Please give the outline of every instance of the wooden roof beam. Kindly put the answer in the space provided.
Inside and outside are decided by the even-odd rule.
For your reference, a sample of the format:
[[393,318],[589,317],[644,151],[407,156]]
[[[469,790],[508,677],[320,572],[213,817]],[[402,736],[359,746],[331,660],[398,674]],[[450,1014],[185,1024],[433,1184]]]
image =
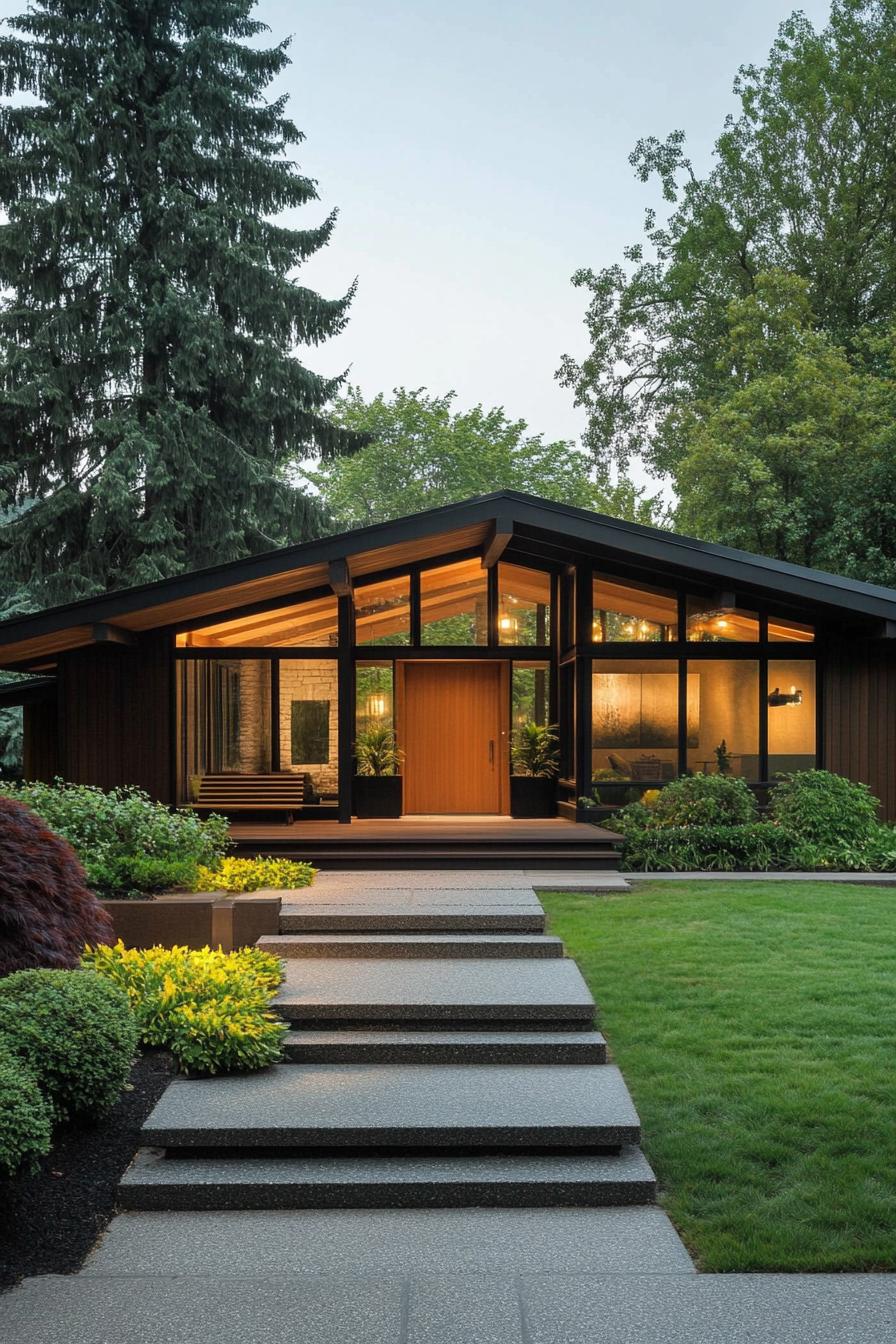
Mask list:
[[353,591],[352,580],[347,561],[344,557],[329,562],[328,569],[328,581],[334,593],[338,596],[351,596]]
[[122,627],[105,623],[95,623],[92,628],[92,642],[97,643],[107,643],[119,645],[123,647],[132,648],[137,646],[138,640],[135,634],[131,631]]
[[497,564],[513,537],[514,524],[512,519],[506,516],[499,516],[495,519],[490,538],[483,553],[482,565],[483,569],[490,569]]

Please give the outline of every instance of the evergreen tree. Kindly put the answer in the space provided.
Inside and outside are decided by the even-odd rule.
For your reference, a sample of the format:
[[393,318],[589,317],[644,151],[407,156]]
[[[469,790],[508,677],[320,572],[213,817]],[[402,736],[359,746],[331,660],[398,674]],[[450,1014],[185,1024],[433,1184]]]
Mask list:
[[15,35],[0,38],[0,92],[21,97],[0,111],[0,291],[0,574],[10,583],[27,582],[38,605],[158,578],[317,534],[319,510],[292,478],[298,460],[350,451],[358,440],[323,416],[322,408],[340,384],[305,369],[295,347],[317,344],[342,329],[351,295],[328,301],[295,282],[296,267],[330,240],[335,215],[313,229],[291,228],[274,217],[316,200],[315,186],[288,157],[303,136],[287,116],[283,97],[265,101],[264,91],[289,62],[286,42],[262,48],[251,0],[36,0],[28,13],[9,21]]

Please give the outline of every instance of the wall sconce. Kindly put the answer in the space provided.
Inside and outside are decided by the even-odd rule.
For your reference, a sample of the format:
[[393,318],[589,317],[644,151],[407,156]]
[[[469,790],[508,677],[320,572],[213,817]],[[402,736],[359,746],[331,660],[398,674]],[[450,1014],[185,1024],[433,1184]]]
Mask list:
[[798,705],[802,703],[803,699],[803,691],[795,686],[791,686],[789,692],[782,692],[779,687],[775,687],[768,695],[767,700],[769,707],[775,707],[787,705]]
[[383,718],[386,713],[386,699],[384,695],[380,694],[374,694],[367,697],[366,704],[366,711],[368,716],[372,718]]

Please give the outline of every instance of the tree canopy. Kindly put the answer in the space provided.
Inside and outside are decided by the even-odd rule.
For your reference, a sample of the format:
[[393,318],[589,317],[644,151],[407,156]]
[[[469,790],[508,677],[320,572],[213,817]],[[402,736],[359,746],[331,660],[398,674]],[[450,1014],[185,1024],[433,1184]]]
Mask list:
[[396,389],[390,398],[381,393],[367,401],[356,387],[335,402],[334,420],[346,429],[366,437],[369,443],[351,456],[332,458],[306,474],[319,493],[336,529],[359,527],[503,489],[511,489],[644,522],[657,521],[660,503],[646,498],[628,481],[614,487],[598,485],[595,466],[588,456],[566,441],[545,442],[542,435],[529,433],[525,421],[508,419],[503,408],[455,410],[455,392],[432,396],[426,389]]
[[[861,494],[865,523],[876,534],[863,549],[855,534],[838,561],[878,578],[879,559],[896,557],[896,535],[880,508],[881,471],[890,482],[892,448],[877,435],[875,452],[866,457],[868,425],[888,396],[896,303],[896,1],[834,0],[828,25],[820,32],[799,12],[784,22],[765,66],[744,66],[734,83],[741,110],[724,124],[709,171],[700,175],[688,157],[682,131],[640,141],[629,160],[642,180],[659,179],[671,212],[664,223],[648,211],[643,238],[626,250],[623,264],[578,271],[573,282],[588,294],[589,353],[583,361],[565,358],[558,375],[588,412],[587,444],[601,468],[623,467],[637,454],[655,474],[670,478],[682,502],[675,521],[707,537],[743,538],[781,555],[817,555],[816,534],[835,513],[838,493]],[[763,354],[762,322],[782,324]],[[803,289],[785,286],[786,275],[800,280]]]
[[266,98],[265,90],[289,62],[286,43],[263,47],[251,0],[147,0],[141,4],[37,0],[0,41],[1,92],[19,96],[0,110],[0,290],[0,572],[9,583],[27,582],[35,602],[43,604],[168,575],[313,535],[321,528],[318,508],[292,480],[297,460],[351,449],[356,441],[323,413],[338,384],[306,369],[296,351],[320,343],[344,326],[351,294],[329,301],[297,283],[296,270],[332,236],[334,214],[308,229],[277,222],[277,214],[314,202],[317,188],[290,159],[303,136],[286,114],[284,98]]

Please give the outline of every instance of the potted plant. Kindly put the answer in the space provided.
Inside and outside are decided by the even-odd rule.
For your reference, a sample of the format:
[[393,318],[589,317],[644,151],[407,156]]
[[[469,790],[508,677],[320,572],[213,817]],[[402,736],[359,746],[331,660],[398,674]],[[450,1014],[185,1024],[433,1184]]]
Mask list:
[[394,732],[387,724],[373,724],[358,735],[354,749],[357,773],[354,778],[353,796],[354,812],[358,818],[397,818],[401,816],[403,796],[400,768],[402,756],[398,748]]
[[516,818],[550,817],[556,814],[555,782],[559,769],[559,744],[556,728],[527,720],[514,731],[511,751],[513,770],[510,782],[511,815]]

